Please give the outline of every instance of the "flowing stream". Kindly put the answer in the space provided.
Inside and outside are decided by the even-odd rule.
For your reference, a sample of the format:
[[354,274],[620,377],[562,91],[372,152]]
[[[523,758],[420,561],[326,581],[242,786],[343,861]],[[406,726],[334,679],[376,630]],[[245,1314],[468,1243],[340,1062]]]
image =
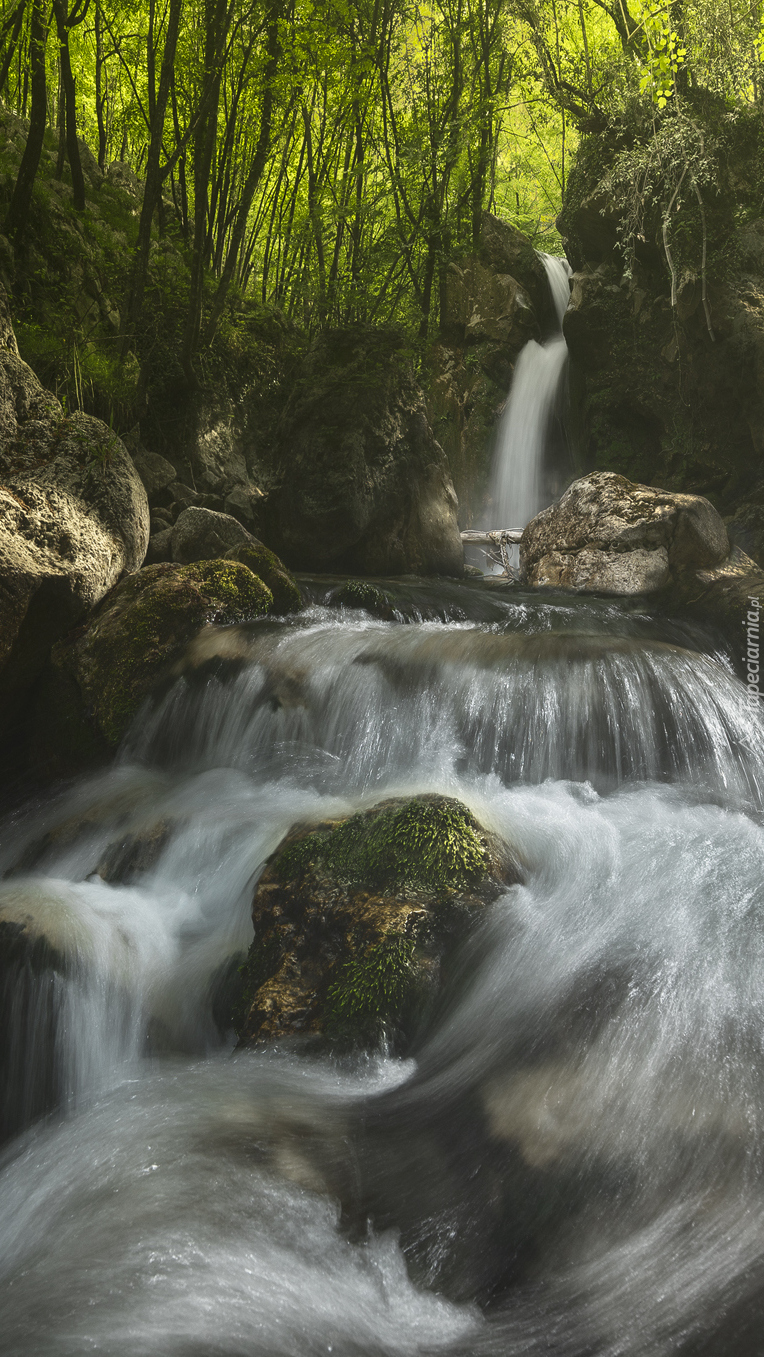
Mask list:
[[[0,1350],[2,1354],[135,1357],[380,1357],[443,1353],[456,1357],[745,1356],[764,1352],[764,725],[723,653],[702,633],[649,615],[637,604],[536,595],[496,583],[395,584],[395,621],[327,606],[328,585],[309,583],[312,606],[298,618],[206,632],[189,652],[186,672],[141,713],[113,766],[23,807],[1,828],[0,918],[20,909],[41,921],[64,960],[56,972],[27,970],[4,995],[6,1145],[0,1168]],[[460,797],[518,852],[526,877],[489,908],[465,947],[458,970],[407,1057],[327,1058],[290,1045],[235,1053],[221,1021],[221,996],[251,938],[250,901],[260,867],[293,822],[345,812],[399,792],[431,790]]]

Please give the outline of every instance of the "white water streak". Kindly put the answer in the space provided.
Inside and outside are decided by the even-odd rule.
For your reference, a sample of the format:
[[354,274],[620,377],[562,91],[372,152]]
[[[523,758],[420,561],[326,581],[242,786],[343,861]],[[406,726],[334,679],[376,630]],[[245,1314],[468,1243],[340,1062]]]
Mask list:
[[546,442],[567,358],[567,347],[561,331],[562,319],[568,303],[570,268],[565,259],[542,254],[559,323],[559,330],[542,345],[531,339],[520,354],[516,365],[509,397],[500,425],[494,462],[491,490],[490,528],[522,528],[545,506],[543,478]]

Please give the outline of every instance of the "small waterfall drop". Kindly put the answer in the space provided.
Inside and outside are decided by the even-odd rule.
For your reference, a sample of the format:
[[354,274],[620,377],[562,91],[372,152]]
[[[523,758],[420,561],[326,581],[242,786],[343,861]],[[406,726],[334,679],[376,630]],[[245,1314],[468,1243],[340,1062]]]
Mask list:
[[569,299],[570,266],[564,258],[542,253],[559,327],[542,345],[531,339],[522,350],[517,361],[509,396],[499,429],[491,483],[491,522],[484,525],[489,528],[521,528],[549,501],[548,487],[544,483],[544,461],[548,434],[557,403],[567,357],[567,348],[562,332],[562,321]]

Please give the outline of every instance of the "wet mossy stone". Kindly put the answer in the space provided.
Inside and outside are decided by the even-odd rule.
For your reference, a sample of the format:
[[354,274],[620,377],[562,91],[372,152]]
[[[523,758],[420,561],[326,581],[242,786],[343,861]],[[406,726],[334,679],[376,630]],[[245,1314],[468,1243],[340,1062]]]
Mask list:
[[300,611],[304,605],[300,590],[293,577],[278,556],[257,539],[252,538],[247,542],[236,546],[225,553],[225,559],[237,561],[249,567],[266,585],[273,595],[272,613],[281,616]]
[[429,794],[385,801],[370,809],[339,820],[295,827],[266,865],[253,900],[254,941],[243,971],[243,989],[235,1021],[242,1046],[286,1036],[309,1036],[332,1045],[374,1047],[384,1039],[400,1052],[408,1048],[448,975],[458,944],[490,901],[522,877],[518,859],[507,846],[485,831],[466,806],[449,797]]
[[[67,716],[71,720],[71,678],[79,691],[81,716],[107,748],[116,748],[141,705],[193,637],[208,623],[224,624],[251,620],[266,614],[272,606],[272,592],[245,564],[217,559],[183,566],[168,563],[156,564],[124,579],[108,594],[86,625],[53,647],[52,668],[67,677]],[[56,699],[49,686],[49,698]]]
[[403,802],[393,801],[370,812],[361,812],[338,824],[327,832],[317,831],[287,847],[276,860],[273,868],[283,880],[293,879],[311,865],[318,864],[340,880],[378,888],[408,885],[434,891],[449,890],[478,885],[488,870],[489,857],[487,844],[473,815],[463,804],[448,798],[423,798]]
[[394,611],[390,597],[384,590],[364,580],[351,579],[331,592],[329,601],[332,606],[341,606],[351,609],[362,610],[383,620],[393,620]]

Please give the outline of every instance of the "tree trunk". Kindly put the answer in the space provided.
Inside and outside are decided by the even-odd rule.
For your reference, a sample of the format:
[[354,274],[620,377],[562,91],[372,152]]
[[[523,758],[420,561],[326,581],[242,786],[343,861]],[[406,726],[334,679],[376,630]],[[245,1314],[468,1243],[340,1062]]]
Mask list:
[[123,317],[121,356],[125,357],[129,349],[133,329],[141,316],[149,261],[152,221],[161,193],[163,179],[160,162],[165,115],[175,58],[183,0],[170,0],[165,41],[154,113],[151,123],[143,199],[134,257],[130,290]]
[[107,92],[105,70],[101,0],[96,0],[95,17],[95,40],[96,44],[95,77],[96,114],[98,129],[98,164],[101,171],[105,173],[106,163],[107,137],[105,118],[105,112],[107,104]]
[[17,244],[22,240],[27,226],[33,189],[43,145],[47,114],[47,93],[45,55],[47,36],[47,7],[44,0],[33,0],[30,33],[31,102],[29,131],[16,182],[3,229],[4,234]]
[[70,60],[68,15],[65,0],[54,0],[53,7],[56,22],[59,45],[61,80],[64,99],[66,142],[66,147],[71,173],[75,209],[83,212],[85,208],[85,186],[76,128],[76,84]]
[[0,94],[5,87],[16,50],[18,45],[26,4],[26,0],[21,0],[4,26],[2,31],[3,37],[7,36],[7,44],[0,72]]
[[273,81],[276,74],[280,53],[278,34],[278,17],[280,2],[272,5],[268,33],[268,60],[264,76],[264,85],[259,136],[252,163],[244,185],[221,277],[214,298],[211,313],[204,332],[203,341],[206,346],[211,343],[218,325],[239,258],[241,248],[254,195],[266,162],[271,140],[273,115]]
[[222,74],[222,54],[224,50],[226,10],[225,0],[207,0],[205,8],[205,88],[211,84],[212,99],[195,135],[194,168],[194,225],[188,310],[180,362],[189,385],[195,384],[192,360],[198,344],[201,325],[209,196],[208,189],[210,174],[217,136],[219,103]]

